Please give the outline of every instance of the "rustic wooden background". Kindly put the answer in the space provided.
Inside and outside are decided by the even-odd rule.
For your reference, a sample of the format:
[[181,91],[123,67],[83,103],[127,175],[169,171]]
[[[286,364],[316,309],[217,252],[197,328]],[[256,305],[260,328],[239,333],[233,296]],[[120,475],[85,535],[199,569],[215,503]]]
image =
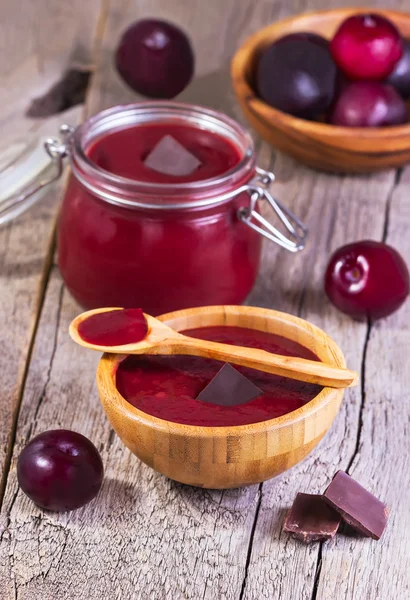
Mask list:
[[[295,257],[266,242],[261,275],[249,303],[288,311],[308,319],[324,328],[344,349],[350,367],[361,372],[363,386],[347,391],[343,406],[330,433],[308,459],[278,479],[238,491],[205,491],[179,485],[162,477],[138,461],[122,445],[110,429],[99,403],[93,375],[98,357],[74,345],[67,336],[68,323],[80,311],[65,289],[55,263],[54,222],[65,183],[54,186],[42,203],[0,231],[0,336],[1,352],[0,423],[0,600],[160,599],[293,600],[403,600],[410,597],[409,424],[410,374],[408,359],[410,344],[410,303],[390,318],[373,325],[354,323],[326,303],[321,288],[324,268],[330,252],[345,242],[368,238],[388,241],[410,262],[410,168],[359,177],[325,175],[310,171],[259,142],[260,166],[274,168],[277,177],[276,194],[310,225],[311,235],[307,250]],[[241,118],[232,93],[229,78],[229,59],[245,37],[270,21],[305,10],[353,4],[349,0],[74,0],[0,0],[0,148],[31,130],[55,135],[61,122],[73,123],[109,105],[135,100],[135,94],[126,89],[112,68],[112,51],[124,26],[140,17],[152,15],[170,19],[189,31],[197,52],[197,78],[180,98],[215,107]],[[72,428],[90,437],[101,451],[107,474],[99,499],[80,510],[66,514],[43,513],[17,489],[16,458],[32,436],[51,427]],[[320,492],[338,468],[345,469],[392,507],[388,529],[380,542],[343,535],[326,544],[303,545],[281,533],[283,518],[297,491]],[[94,71],[85,104],[42,120],[25,117],[28,105],[60,78],[67,65]],[[389,0],[388,7],[406,10],[409,0]]]

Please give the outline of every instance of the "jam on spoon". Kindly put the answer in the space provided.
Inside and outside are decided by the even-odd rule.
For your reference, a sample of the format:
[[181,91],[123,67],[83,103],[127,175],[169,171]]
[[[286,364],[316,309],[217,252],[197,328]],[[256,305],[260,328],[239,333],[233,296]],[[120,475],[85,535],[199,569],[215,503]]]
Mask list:
[[120,346],[138,342],[142,340],[146,337],[148,330],[148,325],[142,310],[139,307],[134,309],[105,309],[101,312],[97,312],[79,323],[77,329],[79,335],[85,342],[96,345],[107,346]]

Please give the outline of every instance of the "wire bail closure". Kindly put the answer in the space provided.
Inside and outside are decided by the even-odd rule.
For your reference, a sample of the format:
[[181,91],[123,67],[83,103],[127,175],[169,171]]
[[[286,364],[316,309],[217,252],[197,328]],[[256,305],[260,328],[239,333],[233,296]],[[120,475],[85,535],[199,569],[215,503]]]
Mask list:
[[62,167],[62,161],[67,155],[67,147],[66,143],[68,138],[74,133],[75,129],[74,127],[66,124],[60,126],[59,132],[62,139],[51,137],[46,139],[44,146],[46,151],[52,159],[58,163],[59,167]]
[[[308,229],[296,215],[273,197],[267,187],[274,182],[275,178],[273,173],[256,167],[256,176],[246,187],[250,197],[250,202],[249,207],[243,207],[238,210],[238,218],[244,223],[259,234],[276,243],[287,250],[294,253],[303,250],[305,246],[306,238],[308,234]],[[289,234],[288,238],[257,211],[257,202],[265,200],[269,204]]]

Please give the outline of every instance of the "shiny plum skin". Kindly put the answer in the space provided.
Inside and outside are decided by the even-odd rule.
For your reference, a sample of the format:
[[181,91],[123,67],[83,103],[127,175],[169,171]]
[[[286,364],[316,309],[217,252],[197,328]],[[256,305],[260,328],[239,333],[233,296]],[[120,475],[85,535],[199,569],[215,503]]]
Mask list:
[[329,122],[335,125],[351,127],[379,127],[406,123],[408,119],[406,104],[393,87],[379,82],[354,82],[344,84],[330,112]]
[[162,99],[172,99],[184,90],[192,78],[194,71],[194,54],[190,41],[184,32],[176,26],[166,21],[151,19],[147,19],[136,22],[127,29],[122,36],[115,54],[115,62],[117,70],[126,83],[135,91],[151,98]]
[[328,264],[325,275],[325,291],[331,302],[341,311],[358,320],[373,319],[380,319],[393,313],[403,304],[409,293],[409,273],[407,265],[399,253],[389,245],[379,242],[366,240],[346,245],[340,248],[334,253]]
[[337,70],[327,45],[297,34],[275,42],[264,51],[260,58],[257,70],[257,89],[262,99],[270,105],[284,112],[303,118],[311,119],[317,116],[328,109],[333,99],[335,90]]
[[101,458],[97,450],[90,440],[78,433],[67,430],[51,430],[42,433],[33,438],[23,450],[18,458],[17,473],[18,481],[22,490],[35,504],[44,509],[60,512],[76,509],[91,501],[97,494],[101,486],[103,478],[103,466]]
[[329,41],[324,37],[312,32],[304,31],[299,31],[301,32],[296,32],[288,34],[276,40],[276,43],[280,43],[289,41],[300,40],[305,40],[319,44],[323,47],[328,48],[329,46]]
[[357,14],[346,19],[340,26],[330,44],[330,49],[334,59],[341,70],[352,80],[383,80],[390,74],[401,57],[403,50],[402,40],[399,32],[392,22],[380,15],[374,14]]
[[393,86],[404,99],[410,98],[410,40],[403,40],[403,54],[401,58],[394,68],[392,72],[385,82]]

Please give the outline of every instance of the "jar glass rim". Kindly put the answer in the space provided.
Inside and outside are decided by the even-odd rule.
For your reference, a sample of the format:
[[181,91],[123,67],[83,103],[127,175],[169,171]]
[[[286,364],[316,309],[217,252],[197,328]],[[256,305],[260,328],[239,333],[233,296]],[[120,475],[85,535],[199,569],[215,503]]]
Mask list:
[[[186,198],[190,197],[189,205],[201,206],[210,204],[210,196],[224,192],[236,185],[240,186],[250,178],[255,166],[255,153],[253,140],[249,132],[233,119],[222,113],[196,105],[164,101],[151,101],[115,106],[100,112],[86,120],[74,132],[69,143],[69,152],[74,173],[80,181],[100,197],[109,200],[115,197],[118,204],[145,206],[158,205],[154,198],[161,197],[161,208],[170,209],[176,201],[176,207],[181,208],[187,205]],[[158,123],[170,122],[190,124],[194,127],[213,132],[232,142],[241,151],[241,158],[235,166],[218,176],[193,182],[173,183],[155,183],[135,180],[113,174],[96,165],[87,154],[87,150],[92,142],[110,132],[144,123]],[[219,203],[217,198],[211,203]]]

